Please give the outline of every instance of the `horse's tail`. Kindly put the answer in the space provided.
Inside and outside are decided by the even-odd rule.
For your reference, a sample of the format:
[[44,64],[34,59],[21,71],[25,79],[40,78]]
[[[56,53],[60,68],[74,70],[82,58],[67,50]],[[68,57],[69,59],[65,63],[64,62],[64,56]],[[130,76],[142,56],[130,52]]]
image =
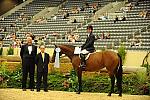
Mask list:
[[119,59],[118,70],[117,69],[118,78],[121,79],[122,82],[122,76],[123,70],[122,65],[123,67],[122,63],[122,59],[120,55],[118,54]]
[[122,59],[120,55],[118,53],[119,60],[118,69],[116,74],[117,82],[117,86],[119,91],[119,95],[122,95],[122,78],[123,70],[122,65],[123,67],[122,63]]

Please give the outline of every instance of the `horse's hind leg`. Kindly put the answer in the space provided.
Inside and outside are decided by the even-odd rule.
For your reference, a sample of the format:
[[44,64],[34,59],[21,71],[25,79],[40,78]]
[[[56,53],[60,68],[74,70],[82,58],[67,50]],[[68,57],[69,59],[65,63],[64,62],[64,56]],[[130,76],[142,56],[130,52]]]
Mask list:
[[82,67],[78,68],[78,72],[77,73],[78,77],[78,81],[79,87],[77,93],[77,94],[81,94],[80,93],[82,90],[82,68],[80,68]]
[[120,75],[119,76],[117,72],[116,75],[115,75],[117,79],[117,85],[119,96],[122,96],[122,77]]
[[114,75],[110,74],[109,75],[111,79],[111,89],[109,93],[108,92],[108,96],[112,96],[111,95],[114,91],[115,78]]

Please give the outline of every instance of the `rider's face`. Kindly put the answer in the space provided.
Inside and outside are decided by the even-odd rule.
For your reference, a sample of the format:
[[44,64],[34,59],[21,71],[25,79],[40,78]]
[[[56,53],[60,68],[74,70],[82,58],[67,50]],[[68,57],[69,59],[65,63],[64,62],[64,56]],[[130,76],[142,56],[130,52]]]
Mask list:
[[91,29],[87,29],[87,32],[90,33],[93,31]]

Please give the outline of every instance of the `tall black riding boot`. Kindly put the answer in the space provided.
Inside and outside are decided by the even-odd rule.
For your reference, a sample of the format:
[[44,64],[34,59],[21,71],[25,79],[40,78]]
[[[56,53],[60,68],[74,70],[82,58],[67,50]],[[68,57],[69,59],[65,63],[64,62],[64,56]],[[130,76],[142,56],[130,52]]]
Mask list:
[[81,60],[81,66],[84,71],[86,67],[86,65],[85,55],[84,54],[80,54]]

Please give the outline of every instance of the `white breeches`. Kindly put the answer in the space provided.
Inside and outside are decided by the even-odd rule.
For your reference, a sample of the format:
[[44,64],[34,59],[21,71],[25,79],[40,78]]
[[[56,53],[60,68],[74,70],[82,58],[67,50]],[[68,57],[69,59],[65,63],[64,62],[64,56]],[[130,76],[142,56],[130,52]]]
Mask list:
[[81,54],[88,54],[90,52],[88,51],[85,49],[84,48],[81,52]]

